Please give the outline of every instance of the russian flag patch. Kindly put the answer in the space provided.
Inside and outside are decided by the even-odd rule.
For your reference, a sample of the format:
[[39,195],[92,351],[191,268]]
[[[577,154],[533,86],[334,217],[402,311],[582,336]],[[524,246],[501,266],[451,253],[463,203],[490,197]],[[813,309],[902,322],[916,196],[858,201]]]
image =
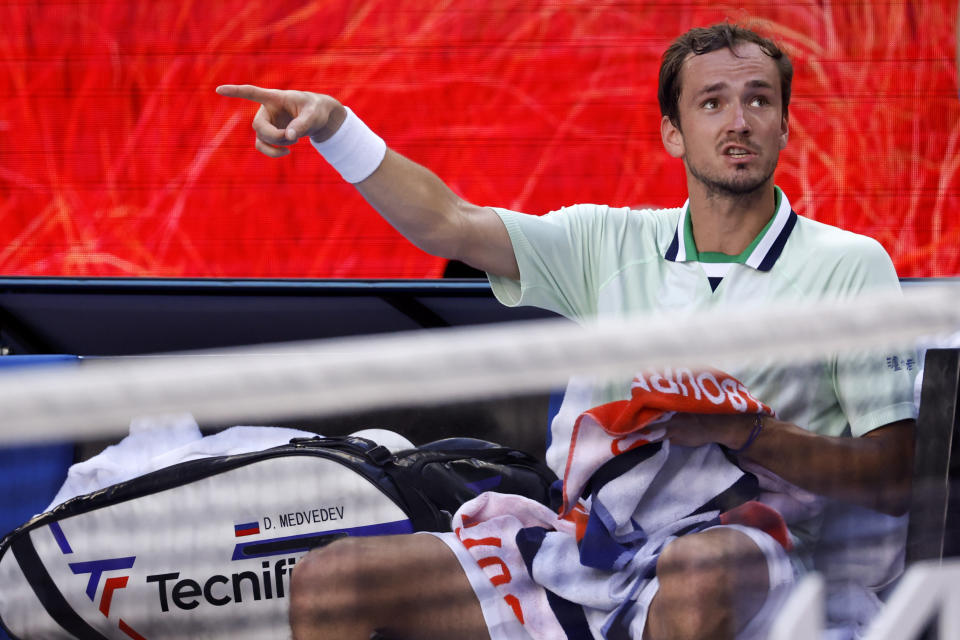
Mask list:
[[235,537],[240,537],[259,534],[260,532],[259,522],[257,521],[235,525]]

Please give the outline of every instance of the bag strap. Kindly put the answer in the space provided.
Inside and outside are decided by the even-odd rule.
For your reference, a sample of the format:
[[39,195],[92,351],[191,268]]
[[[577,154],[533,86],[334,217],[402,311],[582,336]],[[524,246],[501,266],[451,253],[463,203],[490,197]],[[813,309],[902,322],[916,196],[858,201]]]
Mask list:
[[[414,449],[397,454],[369,439],[353,436],[343,436],[327,437],[317,436],[291,439],[290,445],[298,447],[341,451],[371,464],[386,476],[381,481],[371,477],[369,479],[391,495],[398,503],[409,518],[414,531],[440,531],[448,529],[451,515],[445,515],[417,489],[417,473],[411,473],[409,468],[397,464],[402,457],[419,450]],[[449,454],[445,453],[431,456],[432,461]]]
[[[530,472],[538,478],[546,495],[555,475],[546,465],[525,452],[486,441],[469,438],[450,438],[429,443],[414,449],[398,453],[382,466],[391,478],[402,497],[415,530],[424,531],[444,531],[449,530],[452,513],[442,510],[431,496],[431,491],[424,486],[423,469],[429,465],[452,463],[463,460],[472,460],[490,465]],[[451,470],[448,475],[451,480],[465,481],[456,470]]]
[[401,466],[392,461],[383,467],[392,481],[395,488],[402,499],[404,507],[415,531],[448,531],[453,513],[444,513],[418,489],[419,473],[412,471],[410,467]]

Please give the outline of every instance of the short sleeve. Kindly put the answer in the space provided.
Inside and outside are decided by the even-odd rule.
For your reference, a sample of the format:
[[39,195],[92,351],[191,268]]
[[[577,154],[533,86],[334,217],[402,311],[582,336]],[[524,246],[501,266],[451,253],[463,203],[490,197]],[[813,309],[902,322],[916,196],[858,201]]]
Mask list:
[[502,209],[495,209],[507,228],[518,264],[520,275],[520,281],[488,274],[494,294],[500,302],[508,306],[534,306],[553,311],[569,318],[578,319],[591,316],[596,312],[597,264],[595,253],[600,245],[598,236],[602,231],[604,214],[610,209],[599,205],[574,205],[540,216],[530,215]]
[[[915,419],[917,414],[913,399],[913,381],[918,369],[918,355],[912,346],[841,354],[836,359],[835,382],[838,399],[850,425],[851,435],[861,436],[878,427],[905,419]],[[879,243],[864,237],[855,250],[850,252],[850,262],[837,272],[844,280],[839,292],[852,295],[899,291],[900,285],[892,262]]]

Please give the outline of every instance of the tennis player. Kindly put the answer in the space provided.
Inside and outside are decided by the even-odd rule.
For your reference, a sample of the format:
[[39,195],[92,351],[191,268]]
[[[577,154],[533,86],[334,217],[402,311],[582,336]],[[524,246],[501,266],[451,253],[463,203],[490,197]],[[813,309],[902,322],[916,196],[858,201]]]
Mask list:
[[[496,296],[507,305],[539,305],[575,319],[632,312],[801,302],[829,296],[846,297],[900,287],[892,263],[878,242],[798,216],[774,181],[779,155],[788,142],[792,64],[776,44],[745,28],[723,24],[694,29],[678,38],[664,53],[659,79],[660,131],[665,151],[684,163],[689,200],[678,208],[653,211],[579,204],[540,217],[464,201],[427,169],[394,152],[347,107],[328,95],[236,85],[218,86],[218,94],[260,103],[253,122],[257,149],[273,159],[284,156],[305,137],[378,212],[415,245],[432,254],[462,261],[488,273]],[[676,450],[717,442],[744,464],[760,465],[799,489],[876,513],[904,514],[911,475],[915,417],[909,354],[861,354],[828,359],[800,369],[758,367],[731,372],[777,413],[777,417],[679,415],[667,425],[667,438]],[[451,534],[343,540],[307,555],[293,575],[291,622],[294,638],[368,638],[373,631],[395,638],[545,638],[546,632],[520,620],[519,610],[490,589],[490,580]],[[589,602],[565,602],[553,612],[567,635],[578,635],[587,626],[592,637],[661,639],[763,637],[782,594],[807,566],[761,531],[721,526],[669,539],[658,557],[653,595],[616,620],[594,615]],[[547,460],[556,469],[569,442],[570,424],[555,421]],[[815,542],[823,514],[789,522],[799,547]],[[588,390],[588,404],[624,397],[625,387]]]

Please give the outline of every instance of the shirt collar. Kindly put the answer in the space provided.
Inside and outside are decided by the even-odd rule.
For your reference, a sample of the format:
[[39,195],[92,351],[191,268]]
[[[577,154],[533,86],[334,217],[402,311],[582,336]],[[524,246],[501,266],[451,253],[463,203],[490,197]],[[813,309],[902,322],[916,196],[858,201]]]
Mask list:
[[[776,187],[780,197],[780,202],[772,221],[762,234],[744,264],[760,271],[769,271],[781,254],[788,238],[797,221],[797,214],[793,211],[785,194]],[[696,254],[692,247],[687,247],[684,231],[689,213],[689,199],[682,208],[673,238],[664,256],[667,261],[684,262],[694,259],[690,254]]]

